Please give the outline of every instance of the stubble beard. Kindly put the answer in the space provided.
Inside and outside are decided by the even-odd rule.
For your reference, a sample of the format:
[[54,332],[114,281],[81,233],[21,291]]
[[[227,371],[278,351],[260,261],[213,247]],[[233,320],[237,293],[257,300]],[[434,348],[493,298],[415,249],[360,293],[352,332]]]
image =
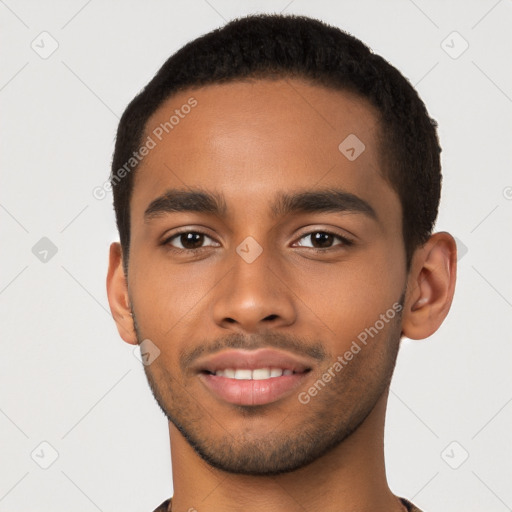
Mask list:
[[[384,394],[388,392],[398,353],[401,334],[401,315],[397,315],[389,324],[385,337],[381,336],[372,342],[386,345],[387,349],[374,368],[367,368],[362,377],[358,374],[357,356],[328,384],[307,404],[301,404],[294,395],[285,399],[293,401],[295,411],[290,422],[285,417],[277,429],[263,434],[248,429],[244,432],[232,432],[222,428],[223,415],[218,418],[211,417],[184,387],[183,383],[172,377],[167,369],[161,365],[158,369],[158,376],[150,364],[144,367],[149,386],[157,403],[169,422],[173,424],[199,456],[208,464],[220,470],[234,474],[269,476],[295,471],[315,461],[341,444],[361,426]],[[241,415],[250,422],[252,417],[269,413],[274,404],[257,406],[233,406],[233,414]],[[137,323],[135,313],[132,312],[139,345],[144,340]],[[319,377],[333,362],[329,361],[318,373]],[[212,431],[221,431],[219,435],[212,435]],[[361,350],[370,350],[369,345]],[[359,366],[366,364],[360,361]]]

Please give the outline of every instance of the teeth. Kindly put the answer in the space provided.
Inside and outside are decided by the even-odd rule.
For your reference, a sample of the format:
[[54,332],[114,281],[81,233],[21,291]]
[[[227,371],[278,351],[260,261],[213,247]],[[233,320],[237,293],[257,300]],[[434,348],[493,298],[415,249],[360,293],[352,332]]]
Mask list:
[[252,370],[248,369],[238,369],[228,368],[223,370],[219,370],[214,373],[215,375],[240,380],[263,380],[276,377],[292,375],[293,371],[289,369],[273,368],[260,368]]
[[261,380],[270,378],[270,369],[268,368],[263,368],[261,369],[256,369],[252,371],[252,379],[255,380]]
[[248,380],[252,378],[252,371],[249,369],[237,369],[236,371],[235,369],[235,374],[234,378],[237,380]]

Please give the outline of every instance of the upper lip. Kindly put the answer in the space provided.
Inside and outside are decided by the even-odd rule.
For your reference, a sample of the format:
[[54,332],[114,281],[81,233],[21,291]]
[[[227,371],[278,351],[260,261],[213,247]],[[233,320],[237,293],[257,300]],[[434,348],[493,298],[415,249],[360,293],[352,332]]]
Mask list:
[[246,350],[232,349],[223,351],[213,355],[200,358],[192,367],[199,372],[214,372],[227,369],[227,368],[240,369],[278,368],[291,370],[295,372],[304,372],[311,369],[311,366],[306,359],[291,353],[279,350],[267,348],[253,350]]

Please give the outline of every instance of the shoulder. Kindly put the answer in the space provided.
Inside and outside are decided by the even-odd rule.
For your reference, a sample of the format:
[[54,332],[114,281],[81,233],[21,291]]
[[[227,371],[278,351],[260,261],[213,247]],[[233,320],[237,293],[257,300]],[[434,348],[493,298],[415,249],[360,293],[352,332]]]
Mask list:
[[[169,506],[171,502],[171,498],[170,498],[166,500],[156,508],[153,512],[169,512]],[[419,509],[413,504],[407,500],[403,498],[400,498],[401,502],[405,505],[408,511],[409,512],[423,512]]]
[[414,505],[414,504],[403,498],[400,498],[401,501],[404,505],[407,508],[408,512],[423,512],[418,508]]
[[169,498],[157,507],[153,512],[169,512],[169,506],[171,502],[171,499]]

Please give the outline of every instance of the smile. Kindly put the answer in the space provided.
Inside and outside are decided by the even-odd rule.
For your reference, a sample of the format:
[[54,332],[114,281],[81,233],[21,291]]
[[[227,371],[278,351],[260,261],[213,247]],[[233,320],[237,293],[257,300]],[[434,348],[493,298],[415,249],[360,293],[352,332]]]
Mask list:
[[226,377],[231,379],[242,380],[264,380],[288,375],[292,375],[294,371],[289,369],[275,368],[258,368],[253,370],[249,369],[241,369],[227,368],[224,370],[218,370],[212,373],[213,375]]

